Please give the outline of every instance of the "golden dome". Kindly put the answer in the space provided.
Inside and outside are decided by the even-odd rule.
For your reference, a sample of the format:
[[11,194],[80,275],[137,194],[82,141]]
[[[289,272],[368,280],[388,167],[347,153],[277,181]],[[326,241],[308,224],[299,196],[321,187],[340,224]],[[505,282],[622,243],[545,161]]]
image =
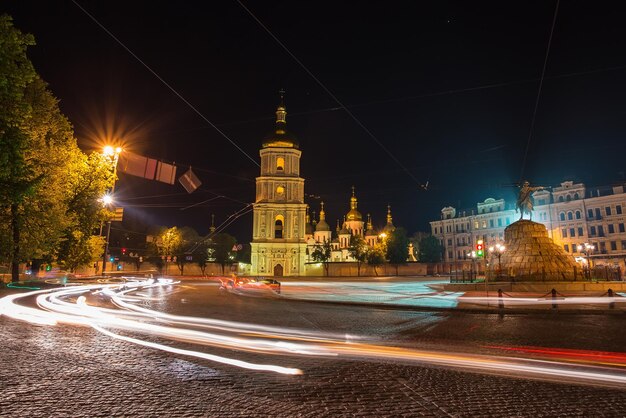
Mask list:
[[346,216],[347,221],[362,221],[362,217],[361,213],[357,210],[357,199],[355,196],[355,189],[353,185],[352,190],[352,196],[350,200],[350,205],[351,209]]
[[285,148],[294,148],[298,149],[299,145],[296,137],[286,129],[286,117],[287,113],[285,104],[284,103],[284,90],[280,90],[280,103],[277,108],[276,115],[277,116],[275,129],[265,137],[262,146],[264,148],[272,147]]

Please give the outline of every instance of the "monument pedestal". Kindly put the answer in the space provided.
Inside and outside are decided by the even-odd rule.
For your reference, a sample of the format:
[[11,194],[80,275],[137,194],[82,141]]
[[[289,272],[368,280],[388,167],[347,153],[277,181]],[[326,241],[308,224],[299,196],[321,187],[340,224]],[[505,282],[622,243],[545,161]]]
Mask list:
[[545,225],[527,220],[520,220],[509,225],[505,230],[505,242],[506,250],[502,255],[500,260],[501,270],[500,279],[513,281],[569,281],[581,278],[582,272],[571,255],[567,254],[559,245],[555,244],[549,236]]

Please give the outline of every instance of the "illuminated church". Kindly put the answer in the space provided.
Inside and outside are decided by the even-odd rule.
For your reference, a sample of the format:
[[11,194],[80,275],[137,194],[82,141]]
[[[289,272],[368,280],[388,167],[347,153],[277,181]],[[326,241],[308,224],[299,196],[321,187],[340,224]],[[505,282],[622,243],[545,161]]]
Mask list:
[[[374,230],[369,214],[366,223],[357,208],[357,199],[353,188],[349,211],[344,218],[341,228],[338,220],[335,236],[326,221],[323,201],[318,220],[311,223],[308,213],[308,207],[304,200],[304,180],[300,175],[300,159],[302,154],[296,137],[287,130],[286,117],[287,113],[284,101],[284,92],[281,91],[281,100],[276,112],[276,122],[275,129],[265,137],[260,151],[261,163],[260,176],[256,178],[256,198],[253,207],[253,239],[251,243],[251,274],[265,276],[297,276],[306,274],[305,267],[315,246],[328,242],[332,243],[331,261],[353,261],[348,251],[351,236],[361,236],[371,248],[377,243],[379,236]],[[394,231],[390,207],[388,207],[387,223],[381,234]]]
[[[365,222],[362,215],[357,208],[358,203],[353,186],[350,201],[350,210],[344,217],[342,225],[338,219],[334,238],[330,227],[326,221],[326,215],[323,202],[320,203],[319,221],[311,220],[307,209],[305,232],[308,254],[312,254],[316,245],[320,245],[330,241],[331,245],[331,261],[336,262],[346,262],[355,261],[349,251],[351,236],[358,236],[363,238],[368,247],[372,248],[377,244],[379,239],[384,237],[395,230],[395,226],[393,224],[390,205],[387,208],[387,222],[385,226],[379,234],[374,230],[370,214],[367,215],[367,221]],[[311,261],[309,256],[306,261]]]

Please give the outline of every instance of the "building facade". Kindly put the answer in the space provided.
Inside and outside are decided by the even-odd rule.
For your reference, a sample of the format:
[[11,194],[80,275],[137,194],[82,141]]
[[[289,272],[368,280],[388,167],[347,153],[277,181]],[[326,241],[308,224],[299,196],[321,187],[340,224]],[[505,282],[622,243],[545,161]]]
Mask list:
[[306,204],[304,202],[304,179],[300,177],[300,159],[302,154],[295,136],[287,131],[286,120],[287,111],[281,93],[281,102],[276,111],[276,128],[265,139],[260,150],[261,164],[260,176],[256,178],[256,198],[253,207],[253,239],[251,243],[251,275],[292,276],[304,275],[306,256],[305,225]]
[[[626,217],[623,212],[626,208],[626,195],[623,184],[615,186],[587,188],[584,184],[567,181],[549,191],[544,189],[533,193],[534,205],[532,220],[544,224],[548,231],[549,236],[567,252],[577,258],[581,263],[590,262],[595,265],[619,266],[624,269],[626,257]],[[516,212],[514,203],[508,203],[501,199],[488,198],[469,211],[459,211],[452,207],[446,207],[441,210],[441,219],[430,222],[432,234],[438,239],[443,247],[443,261],[449,263],[466,262],[471,260],[471,253],[478,239],[484,240],[486,247],[504,242],[504,229],[521,216]],[[584,243],[593,245],[594,250],[586,252]]]
[[319,221],[311,220],[307,212],[305,228],[308,258],[307,259],[308,263],[312,261],[310,256],[317,245],[322,245],[327,242],[330,242],[331,248],[331,254],[330,261],[335,262],[351,262],[355,261],[350,253],[351,239],[355,236],[361,237],[369,248],[373,247],[388,234],[395,230],[393,223],[390,206],[387,207],[387,224],[381,229],[380,234],[376,232],[373,227],[371,216],[367,214],[367,221],[364,221],[362,214],[358,210],[358,200],[355,194],[355,188],[353,187],[349,205],[350,209],[344,217],[342,224],[337,219],[337,224],[334,236],[330,227],[326,220],[326,213],[324,209],[324,202],[320,203]]

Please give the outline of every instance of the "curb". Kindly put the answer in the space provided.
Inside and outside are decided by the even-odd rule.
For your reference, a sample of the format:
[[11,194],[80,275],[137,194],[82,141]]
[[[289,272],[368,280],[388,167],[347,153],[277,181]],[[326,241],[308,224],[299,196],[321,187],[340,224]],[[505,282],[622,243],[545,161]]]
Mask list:
[[[277,295],[277,300],[284,301],[293,301],[307,303],[311,303],[360,307],[365,307],[374,309],[407,311],[422,312],[443,312],[452,313],[457,312],[466,313],[489,314],[534,314],[553,315],[557,314],[572,315],[621,315],[626,314],[626,311],[619,309],[599,309],[595,310],[589,309],[540,309],[506,308],[502,309],[496,308],[456,308],[434,307],[395,304],[391,304],[360,302],[338,301],[332,301],[301,299],[285,297],[281,295]],[[245,295],[241,294],[237,294],[237,296],[248,297]]]

